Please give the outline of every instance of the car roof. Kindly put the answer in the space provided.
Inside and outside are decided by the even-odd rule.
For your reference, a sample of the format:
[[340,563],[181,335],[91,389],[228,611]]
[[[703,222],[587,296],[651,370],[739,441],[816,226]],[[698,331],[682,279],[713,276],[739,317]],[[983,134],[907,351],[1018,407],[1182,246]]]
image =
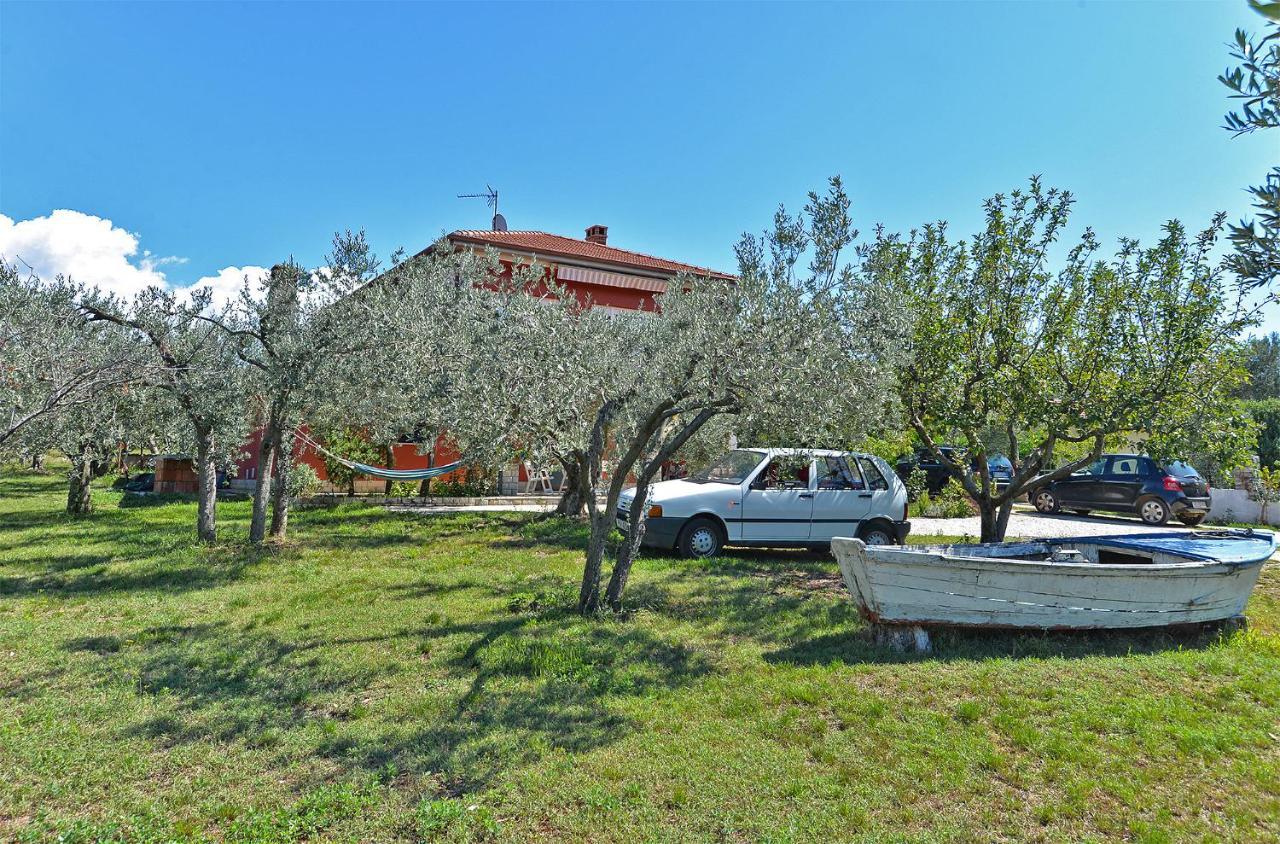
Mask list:
[[821,456],[842,456],[846,455],[865,456],[874,456],[861,452],[844,450],[822,449],[776,448],[740,447],[740,450],[748,450],[772,456],[806,455]]

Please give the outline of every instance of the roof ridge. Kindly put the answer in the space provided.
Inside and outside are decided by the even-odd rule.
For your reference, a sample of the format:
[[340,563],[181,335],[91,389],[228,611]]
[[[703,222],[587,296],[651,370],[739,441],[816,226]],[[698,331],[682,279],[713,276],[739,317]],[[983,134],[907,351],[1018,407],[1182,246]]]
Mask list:
[[503,235],[530,235],[551,238],[572,244],[576,247],[591,247],[615,252],[654,262],[685,268],[727,278],[732,278],[731,274],[708,267],[692,264],[621,247],[539,230],[508,230],[504,231],[488,230],[455,230],[449,236],[458,236],[500,241]]

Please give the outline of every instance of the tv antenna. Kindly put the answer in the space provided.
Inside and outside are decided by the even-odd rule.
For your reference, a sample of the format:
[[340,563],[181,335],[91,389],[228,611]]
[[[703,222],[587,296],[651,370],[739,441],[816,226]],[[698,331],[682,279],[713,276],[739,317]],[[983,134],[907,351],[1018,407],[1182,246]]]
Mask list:
[[493,209],[492,230],[497,231],[507,231],[507,224],[505,218],[498,212],[498,204],[499,194],[497,190],[486,184],[486,191],[482,193],[465,194],[457,195],[457,198],[482,198],[486,199],[486,204]]

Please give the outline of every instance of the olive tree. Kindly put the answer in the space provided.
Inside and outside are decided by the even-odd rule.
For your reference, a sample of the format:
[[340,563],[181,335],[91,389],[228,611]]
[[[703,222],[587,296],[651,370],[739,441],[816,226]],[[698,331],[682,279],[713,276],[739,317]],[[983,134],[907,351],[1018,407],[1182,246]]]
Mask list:
[[[1240,63],[1223,73],[1218,79],[1231,91],[1230,97],[1240,106],[1225,116],[1225,128],[1237,136],[1280,127],[1280,13],[1276,4],[1253,3],[1254,7],[1269,18],[1264,36],[1256,37],[1237,29],[1231,57]],[[1280,277],[1280,165],[1267,172],[1264,182],[1248,189],[1253,196],[1258,219],[1230,226],[1230,238],[1237,249],[1229,260],[1231,268],[1244,286],[1257,287],[1270,284]]]
[[[451,419],[463,442],[490,443],[542,460],[558,459],[568,468],[583,496],[590,530],[578,605],[583,614],[621,605],[635,550],[642,534],[647,490],[663,464],[711,421],[732,416],[753,430],[769,432],[778,443],[821,441],[826,435],[846,437],[874,419],[892,378],[893,304],[874,280],[863,279],[838,260],[855,235],[848,217],[848,200],[837,179],[824,196],[812,195],[803,215],[794,219],[780,210],[773,232],[761,238],[745,237],[738,247],[742,276],[732,281],[682,275],[670,282],[651,310],[623,313],[594,308],[562,290],[535,268],[509,282],[478,287],[471,296],[470,360],[456,374]],[[637,486],[629,534],[604,585],[604,560],[620,494],[633,483]],[[812,256],[807,272],[797,268],[806,254]]]
[[94,325],[76,306],[86,289],[82,285],[62,277],[48,282],[32,274],[20,272],[16,265],[0,259],[0,448],[8,449],[25,428],[68,408],[93,401],[99,393],[140,377],[145,366],[137,347],[125,340],[114,326]]
[[152,380],[172,406],[172,412],[186,421],[187,429],[179,440],[193,456],[198,482],[197,533],[201,541],[216,542],[217,462],[227,462],[247,436],[247,410],[244,394],[243,366],[238,360],[232,338],[203,316],[213,313],[208,291],[201,291],[188,298],[153,286],[139,293],[131,302],[94,295],[83,298],[79,308],[94,321],[109,323],[123,330],[155,356]]
[[390,286],[366,284],[378,274],[378,261],[369,249],[363,232],[337,234],[324,266],[310,272],[291,260],[274,266],[265,279],[253,286],[248,280],[226,313],[198,315],[219,329],[232,341],[237,357],[247,365],[247,388],[257,405],[257,418],[262,427],[250,528],[250,541],[261,542],[267,534],[267,509],[271,507],[270,536],[282,540],[287,530],[289,501],[287,473],[292,456],[294,429],[315,414],[346,417],[364,401],[361,383],[326,377],[338,361],[388,342],[393,315],[399,304]]
[[[1248,321],[1212,253],[1224,221],[1218,216],[1203,233],[1190,238],[1178,222],[1167,223],[1160,241],[1148,248],[1124,239],[1112,256],[1101,258],[1097,239],[1087,230],[1072,247],[1055,249],[1069,218],[1072,196],[1032,180],[1029,189],[995,196],[985,203],[986,226],[968,241],[952,240],[945,223],[928,225],[904,238],[882,232],[863,251],[863,272],[898,291],[907,307],[906,356],[898,377],[899,397],[911,429],[976,503],[981,515],[981,541],[1002,540],[1014,500],[1095,460],[1109,441],[1131,435],[1170,451],[1207,426],[1230,423],[1231,393],[1242,380],[1237,336]],[[997,432],[1015,467],[1012,483],[998,490],[986,469],[992,431]],[[941,450],[954,437],[960,453]]]

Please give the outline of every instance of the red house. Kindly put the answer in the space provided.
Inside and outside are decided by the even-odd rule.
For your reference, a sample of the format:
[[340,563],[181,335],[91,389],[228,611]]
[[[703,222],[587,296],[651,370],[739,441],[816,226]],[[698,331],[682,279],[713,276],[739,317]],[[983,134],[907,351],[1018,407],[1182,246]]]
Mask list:
[[[645,310],[653,308],[655,295],[665,291],[667,283],[680,273],[711,279],[734,280],[734,275],[608,245],[608,228],[600,224],[588,227],[582,240],[539,231],[479,230],[457,230],[445,238],[455,249],[496,250],[505,271],[535,262],[582,302],[592,302],[592,306],[620,310]],[[394,447],[394,468],[427,468],[429,456],[419,453],[416,443],[402,443]],[[500,472],[500,493],[509,494],[525,491],[528,479],[525,467],[513,464]],[[237,463],[237,480],[243,484],[253,482],[259,439],[256,435],[246,447],[252,456]],[[297,446],[294,458],[312,466],[321,478],[327,480],[323,458],[308,447]],[[443,440],[437,442],[432,465],[452,462],[459,455]],[[382,491],[385,482],[371,477],[357,480],[357,491]]]

